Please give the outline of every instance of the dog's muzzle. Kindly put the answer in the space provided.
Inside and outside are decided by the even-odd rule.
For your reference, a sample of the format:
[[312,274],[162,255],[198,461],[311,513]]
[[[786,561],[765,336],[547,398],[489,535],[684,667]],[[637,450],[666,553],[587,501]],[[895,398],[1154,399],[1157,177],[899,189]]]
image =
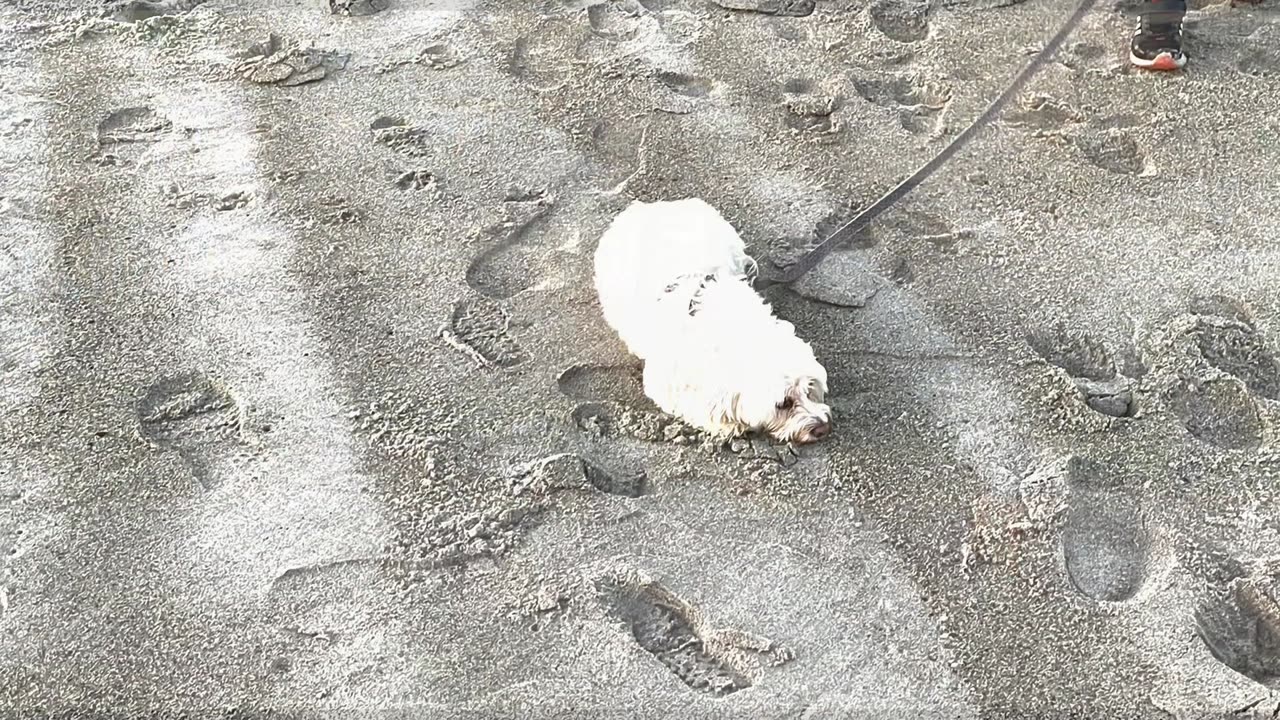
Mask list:
[[795,441],[800,444],[810,444],[815,443],[827,437],[831,432],[833,428],[833,422],[829,420],[804,427],[798,434]]

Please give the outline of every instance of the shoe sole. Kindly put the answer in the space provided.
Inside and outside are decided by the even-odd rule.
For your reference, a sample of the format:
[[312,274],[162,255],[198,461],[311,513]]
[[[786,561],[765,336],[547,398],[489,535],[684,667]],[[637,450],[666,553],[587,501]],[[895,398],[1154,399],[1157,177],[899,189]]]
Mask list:
[[1153,59],[1149,59],[1141,58],[1131,53],[1131,60],[1132,64],[1140,68],[1153,70],[1166,71],[1172,71],[1180,69],[1184,67],[1186,63],[1186,55],[1174,57],[1172,53],[1164,52],[1159,54]]

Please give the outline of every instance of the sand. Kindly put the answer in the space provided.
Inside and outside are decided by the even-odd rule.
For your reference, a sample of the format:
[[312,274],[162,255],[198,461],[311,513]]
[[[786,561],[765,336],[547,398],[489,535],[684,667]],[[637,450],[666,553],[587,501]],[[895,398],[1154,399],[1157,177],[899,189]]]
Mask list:
[[598,234],[628,201],[702,196],[737,226],[758,258],[780,267],[924,162],[979,113],[1072,9],[1068,1],[916,0],[162,0],[115,3],[9,0],[0,18],[0,717],[597,718],[1275,718],[1280,696],[1280,249],[1274,171],[1280,160],[1280,28],[1274,6],[1195,5],[1185,73],[1155,76],[1128,68],[1126,8],[1102,2],[1004,115],[931,179],[800,281],[766,291],[828,367],[838,427],[828,442],[794,451],[755,438],[720,446],[652,408],[639,388],[638,367],[598,315],[589,262]]

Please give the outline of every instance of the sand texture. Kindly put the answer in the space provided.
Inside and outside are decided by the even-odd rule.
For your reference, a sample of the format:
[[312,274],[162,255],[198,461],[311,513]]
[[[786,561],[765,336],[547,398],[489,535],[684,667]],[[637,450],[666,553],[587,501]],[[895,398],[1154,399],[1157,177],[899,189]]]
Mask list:
[[601,319],[591,281],[591,253],[602,229],[628,201],[702,196],[735,224],[759,260],[782,267],[938,151],[980,113],[1074,7],[1068,0],[6,0],[0,3],[0,718],[701,718],[786,719],[1275,718],[1280,711],[1280,17],[1275,6],[1194,5],[1185,73],[1148,75],[1127,66],[1128,9],[1103,0],[1004,115],[936,175],[798,282],[767,293],[827,366],[838,427],[829,441],[794,452],[757,439],[716,445],[645,400],[636,363]]

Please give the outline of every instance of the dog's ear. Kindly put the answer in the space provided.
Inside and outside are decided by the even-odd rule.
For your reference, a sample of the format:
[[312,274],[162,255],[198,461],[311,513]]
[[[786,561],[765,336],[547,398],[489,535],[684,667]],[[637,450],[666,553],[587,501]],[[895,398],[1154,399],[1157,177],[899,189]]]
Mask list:
[[824,402],[828,390],[825,376],[816,376],[811,381],[811,394],[817,402]]

